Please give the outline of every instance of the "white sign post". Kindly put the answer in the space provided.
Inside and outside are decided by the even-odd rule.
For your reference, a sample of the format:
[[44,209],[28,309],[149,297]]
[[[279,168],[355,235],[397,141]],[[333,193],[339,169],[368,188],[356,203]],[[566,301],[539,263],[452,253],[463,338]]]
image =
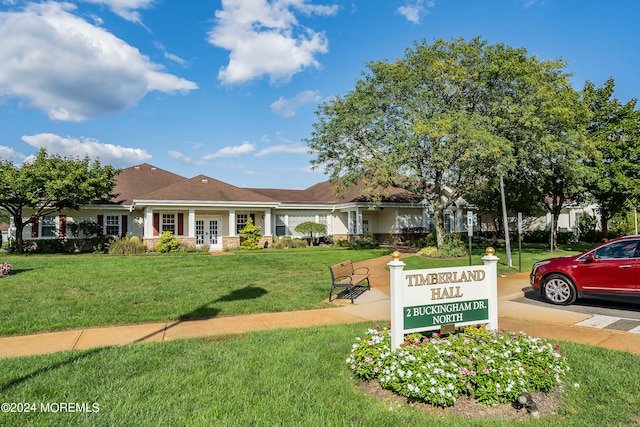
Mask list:
[[413,270],[404,271],[405,263],[401,262],[397,252],[393,254],[393,260],[388,263],[390,270],[391,314],[391,349],[397,349],[403,343],[405,333],[439,330],[443,325],[451,325],[455,327],[477,324],[486,324],[488,329],[498,329],[497,284],[497,263],[499,258],[493,255],[493,248],[488,248],[486,256],[482,258],[485,265],[477,266]]

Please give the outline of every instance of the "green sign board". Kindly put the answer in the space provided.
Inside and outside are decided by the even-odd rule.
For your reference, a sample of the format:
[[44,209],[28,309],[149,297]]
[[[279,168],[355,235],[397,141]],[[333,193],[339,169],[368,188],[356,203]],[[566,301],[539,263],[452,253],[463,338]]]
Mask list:
[[480,299],[478,300],[473,300],[439,304],[433,304],[417,306],[404,307],[404,330],[430,327],[448,324],[459,324],[469,322],[489,320],[489,299]]

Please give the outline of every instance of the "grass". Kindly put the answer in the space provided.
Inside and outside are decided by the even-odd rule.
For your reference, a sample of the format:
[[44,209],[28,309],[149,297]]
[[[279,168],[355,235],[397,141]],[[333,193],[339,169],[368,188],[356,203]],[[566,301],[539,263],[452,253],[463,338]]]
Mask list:
[[[387,426],[400,425],[423,426],[510,426],[514,421],[462,418],[424,413],[408,405],[369,396],[359,388],[346,363],[354,338],[364,333],[372,324],[362,323],[300,329],[274,330],[237,335],[134,345],[0,360],[0,388],[3,402],[33,402],[39,405],[61,402],[98,403],[99,413],[0,413],[0,425],[43,426],[101,426],[124,425],[147,426],[246,426]],[[640,363],[640,356],[578,344],[561,342],[561,347],[571,366],[561,404],[556,415],[547,418],[518,421],[518,425],[553,426],[614,426],[633,425],[638,422],[637,397],[640,393],[640,371],[633,368]]]
[[224,256],[213,256],[203,253],[119,255],[99,255],[3,256],[1,261],[12,263],[13,274],[0,279],[0,293],[2,300],[0,307],[0,336],[87,327],[158,321],[171,321],[262,312],[276,312],[320,308],[332,306],[321,301],[328,296],[330,279],[328,266],[347,259],[358,261],[388,254],[389,250],[348,251],[343,249],[310,248],[297,250],[261,251],[240,251]]
[[[546,258],[562,256],[567,256],[577,254],[595,245],[592,244],[578,244],[562,245],[559,250],[554,250],[553,254],[551,254],[548,247],[543,244],[524,244],[521,253],[517,246],[511,250],[512,254],[512,266],[508,266],[508,256],[505,249],[500,249],[496,250],[495,255],[500,258],[498,265],[498,274],[503,275],[508,275],[521,272],[526,272],[530,271],[533,264],[538,261]],[[406,264],[406,269],[419,269],[462,266],[469,265],[469,257],[440,259],[426,258],[418,256],[412,256],[402,259]],[[482,257],[486,255],[486,249],[474,249],[472,252],[472,265],[479,265],[483,264]]]
[[[266,312],[277,312],[334,307],[321,301],[328,296],[330,279],[327,267],[348,258],[355,262],[388,254],[390,250],[351,250],[319,247],[315,248],[262,251],[240,251],[224,256],[211,256],[206,253],[117,255],[4,255],[0,261],[12,264],[13,274],[0,279],[0,319],[0,335],[16,335],[88,327],[162,321],[170,321]],[[452,259],[431,259],[412,256],[404,259],[407,269],[417,269],[468,265],[468,257]],[[548,257],[550,253],[541,245],[528,245],[522,254],[523,271],[529,271],[533,262]],[[514,267],[508,267],[506,253],[499,251],[495,254],[501,258],[498,267],[499,274],[518,273],[518,254],[513,252]],[[554,251],[554,256],[576,253],[582,248],[566,247],[564,251]],[[475,250],[472,258],[474,264],[481,264],[484,250]]]

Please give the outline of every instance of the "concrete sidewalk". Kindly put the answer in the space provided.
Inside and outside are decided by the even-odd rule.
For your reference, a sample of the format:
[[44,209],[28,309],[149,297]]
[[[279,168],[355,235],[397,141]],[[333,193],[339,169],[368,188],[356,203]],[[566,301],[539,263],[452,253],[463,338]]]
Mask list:
[[[333,301],[338,307],[325,309],[212,318],[201,320],[166,322],[83,329],[21,336],[0,337],[0,357],[4,358],[71,350],[130,344],[138,342],[160,341],[271,329],[362,322],[388,322],[390,318],[389,273],[385,268],[391,256],[356,263],[370,268],[372,289],[358,295],[353,305],[346,295]],[[551,307],[541,307],[512,301],[522,297],[529,285],[528,272],[498,278],[498,293],[499,327],[514,331],[522,331],[533,336],[588,344],[640,354],[640,334],[575,325],[589,318],[589,315],[566,311]]]

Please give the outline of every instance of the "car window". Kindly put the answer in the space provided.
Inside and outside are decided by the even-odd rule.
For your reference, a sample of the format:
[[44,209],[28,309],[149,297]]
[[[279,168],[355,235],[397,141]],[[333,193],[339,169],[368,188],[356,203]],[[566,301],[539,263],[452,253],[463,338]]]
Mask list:
[[634,258],[638,256],[638,240],[627,240],[623,241],[618,241],[602,247],[596,250],[594,254],[595,259],[617,259]]

